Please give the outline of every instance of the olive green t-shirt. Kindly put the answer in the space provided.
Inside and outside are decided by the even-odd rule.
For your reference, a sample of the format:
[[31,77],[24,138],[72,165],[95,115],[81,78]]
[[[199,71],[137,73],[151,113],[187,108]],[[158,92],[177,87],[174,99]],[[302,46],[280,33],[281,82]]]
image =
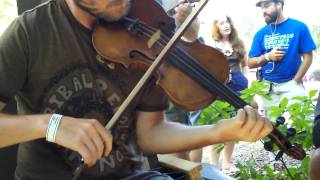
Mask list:
[[[78,117],[95,118],[105,125],[144,73],[139,70],[128,69],[116,64],[115,68],[107,68],[98,63],[97,59],[101,58],[94,49],[91,40],[92,32],[77,22],[69,10],[64,0],[52,0],[47,3],[29,11],[18,17],[3,34],[0,39],[0,100],[7,102],[15,96],[19,114],[51,113],[56,112],[67,116]],[[136,111],[161,111],[167,107],[167,98],[155,85],[152,78],[127,109],[112,129],[114,143],[112,153],[107,157],[101,158],[94,167],[87,169],[83,174],[91,178],[100,176],[109,177],[129,175],[134,170],[139,168],[143,159],[142,154],[137,144],[135,131]],[[48,142],[44,139],[40,139],[20,144],[18,155],[18,165],[16,171],[16,177],[24,179],[71,179],[73,171],[79,163],[81,157],[77,153]]]

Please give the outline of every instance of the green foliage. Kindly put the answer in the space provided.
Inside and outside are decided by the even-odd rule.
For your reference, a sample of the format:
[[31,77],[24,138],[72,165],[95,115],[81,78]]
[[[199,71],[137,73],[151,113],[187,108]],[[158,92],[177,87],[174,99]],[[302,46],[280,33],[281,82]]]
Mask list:
[[247,102],[252,102],[253,99],[255,95],[259,95],[269,100],[271,100],[271,99],[267,94],[269,89],[269,85],[267,83],[263,82],[256,81],[252,81],[250,85],[250,88],[245,89],[241,91],[241,95],[240,97]]
[[[214,124],[218,122],[219,120],[223,119],[227,119],[232,117],[235,116],[236,112],[235,113],[235,108],[231,106],[228,102],[217,100],[211,104],[211,105],[206,108],[202,110],[200,117],[195,124],[199,125]],[[241,91],[241,98],[248,103],[250,103],[255,95],[260,95],[268,99],[270,99],[271,98],[265,94],[268,92],[268,86],[266,83],[262,83],[257,81],[253,81],[251,84],[250,88],[244,89],[246,90]]]
[[252,157],[250,160],[246,161],[244,165],[239,162],[237,162],[236,166],[239,170],[239,178],[244,180],[253,179],[257,180],[261,180],[265,179],[256,169],[257,165],[256,162]]
[[[268,107],[270,118],[273,122],[277,117],[285,115],[287,125],[278,127],[279,130],[285,135],[288,127],[293,127],[297,130],[297,135],[290,138],[291,143],[297,143],[302,145],[303,149],[310,149],[312,146],[312,127],[315,99],[316,101],[317,90],[313,90],[309,92],[309,97],[301,96],[294,97],[290,99],[286,98],[282,99],[278,105]],[[239,173],[240,179],[268,179],[272,180],[277,179],[288,179],[289,177],[285,170],[277,172],[274,171],[271,165],[264,165],[262,169],[258,172],[255,168],[257,167],[253,158],[243,165],[238,162],[236,166],[239,168]],[[234,108],[229,103],[221,101],[216,101],[205,109],[202,112],[197,122],[200,125],[217,123],[220,119],[227,119],[234,116],[236,113]],[[260,95],[267,99],[272,99],[267,95],[268,89],[268,85],[265,83],[254,81],[251,84],[250,88],[246,89],[241,92],[241,98],[250,103],[255,95]],[[298,167],[290,167],[289,170],[294,179],[307,179],[308,169],[310,158],[306,157]],[[273,149],[277,151],[277,148]]]
[[[285,171],[274,171],[272,165],[263,165],[260,169],[258,164],[256,163],[255,159],[251,158],[251,159],[242,164],[239,162],[237,162],[236,166],[239,170],[236,176],[239,179],[248,180],[246,179],[263,180],[286,180],[290,177],[288,177],[288,173],[284,170]],[[307,179],[307,174],[305,173],[309,171],[308,167],[310,159],[311,158],[307,157],[301,162],[301,167],[289,167],[288,169],[294,180],[298,180]]]
[[[296,137],[292,141],[303,145],[303,147],[309,149],[312,145],[312,128],[314,109],[314,102],[317,91],[313,90],[309,92],[309,97],[303,96],[299,96],[291,98],[290,100],[287,98],[282,99],[279,106],[271,106],[267,108],[270,112],[271,120],[275,119],[280,116],[286,113],[288,114],[287,120],[286,122],[290,123],[290,126],[294,127],[298,133]],[[287,126],[281,126],[282,130],[287,130]]]
[[208,107],[204,109],[201,113],[200,118],[195,122],[199,125],[212,124],[218,123],[217,122],[222,119],[226,119],[231,117],[235,115],[234,109],[229,103],[217,100],[215,102]]

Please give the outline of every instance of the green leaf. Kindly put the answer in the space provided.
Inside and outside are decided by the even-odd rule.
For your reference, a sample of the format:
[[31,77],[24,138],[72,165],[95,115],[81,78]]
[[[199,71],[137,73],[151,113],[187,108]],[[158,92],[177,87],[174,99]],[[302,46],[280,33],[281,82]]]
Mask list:
[[287,107],[289,100],[289,99],[285,97],[286,98],[283,98],[280,104],[280,108],[283,109],[285,109]]
[[316,96],[319,91],[320,90],[310,90],[309,93],[309,98],[311,99]]

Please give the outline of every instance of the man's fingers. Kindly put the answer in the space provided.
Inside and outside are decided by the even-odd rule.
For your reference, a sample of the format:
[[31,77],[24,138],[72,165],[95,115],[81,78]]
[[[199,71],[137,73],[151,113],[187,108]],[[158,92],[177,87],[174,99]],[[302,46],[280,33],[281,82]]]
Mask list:
[[81,143],[80,143],[78,152],[79,152],[84,161],[84,163],[88,165],[89,167],[95,164],[95,163],[97,159],[93,158],[94,155],[93,155],[85,144]]
[[103,153],[104,149],[104,145],[102,137],[101,137],[99,132],[96,126],[98,126],[95,124],[101,124],[98,121],[94,120],[90,120],[90,122],[88,126],[90,126],[89,129],[90,137],[91,139],[94,143],[98,159],[99,158],[101,158],[104,152]]
[[181,4],[175,8],[175,10],[177,13],[177,14],[181,15],[188,16],[192,10],[192,8],[191,4],[186,3],[182,3],[184,4]]
[[97,120],[89,119],[78,119],[64,116],[60,124],[56,137],[56,143],[67,148],[69,148],[80,153],[83,158],[88,165],[93,165],[99,159],[104,155],[109,155],[112,148],[112,136]]
[[241,128],[244,126],[246,122],[245,118],[246,114],[244,110],[245,109],[240,109],[237,111],[237,114],[236,118],[237,122]]
[[245,109],[246,115],[246,123],[244,129],[245,127],[246,131],[250,132],[251,134],[251,132],[254,128],[257,121],[257,116],[256,112],[253,108],[249,106],[245,106],[244,111]]
[[87,131],[83,130],[81,132],[81,129],[79,133],[80,135],[80,143],[85,145],[90,153],[91,156],[95,156],[91,158],[96,159],[100,158],[98,156],[98,154],[99,152],[95,144]]
[[273,127],[271,123],[267,118],[263,117],[261,117],[257,111],[251,107],[246,105],[243,109],[239,109],[237,113],[237,115],[234,120],[236,121],[234,128],[238,129],[239,130],[237,134],[238,136],[236,140],[248,141],[249,142],[256,141],[268,135],[272,131]]
[[110,132],[106,129],[99,123],[100,124],[95,124],[95,126],[99,134],[102,139],[102,142],[104,146],[104,152],[103,152],[105,156],[108,156],[110,153],[112,149],[112,140],[113,138]]
[[254,138],[255,141],[260,139],[264,137],[265,133],[264,132],[264,126],[265,126],[267,122],[266,123],[267,119],[266,118],[259,116],[261,117],[256,117],[258,118],[256,122],[255,128],[253,129],[251,133],[253,134]]
[[274,55],[272,56],[274,56],[276,60],[280,60],[283,59],[284,55],[285,57],[285,51],[281,50],[279,50],[275,49],[273,52]]
[[263,132],[261,133],[264,133],[260,136],[264,137],[269,134],[270,134],[274,127],[273,126],[269,119],[263,117],[265,121],[265,123],[263,128]]

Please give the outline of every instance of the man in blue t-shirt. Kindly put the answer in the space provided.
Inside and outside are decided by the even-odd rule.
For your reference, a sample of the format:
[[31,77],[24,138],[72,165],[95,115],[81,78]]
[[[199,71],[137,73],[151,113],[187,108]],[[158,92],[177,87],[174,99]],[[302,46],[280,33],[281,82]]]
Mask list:
[[273,100],[269,101],[263,98],[262,99],[262,105],[260,108],[267,114],[267,107],[279,103],[281,99],[285,97],[290,98],[296,96],[306,95],[305,91],[302,84],[302,79],[305,74],[312,63],[313,55],[312,51],[316,49],[316,46],[307,27],[303,22],[290,18],[284,16],[283,12],[284,0],[259,0],[256,4],[257,7],[261,7],[267,25],[262,28],[255,34],[249,54],[248,64],[249,68],[257,68],[261,67],[260,75],[262,79],[270,84],[270,90],[269,94]]

